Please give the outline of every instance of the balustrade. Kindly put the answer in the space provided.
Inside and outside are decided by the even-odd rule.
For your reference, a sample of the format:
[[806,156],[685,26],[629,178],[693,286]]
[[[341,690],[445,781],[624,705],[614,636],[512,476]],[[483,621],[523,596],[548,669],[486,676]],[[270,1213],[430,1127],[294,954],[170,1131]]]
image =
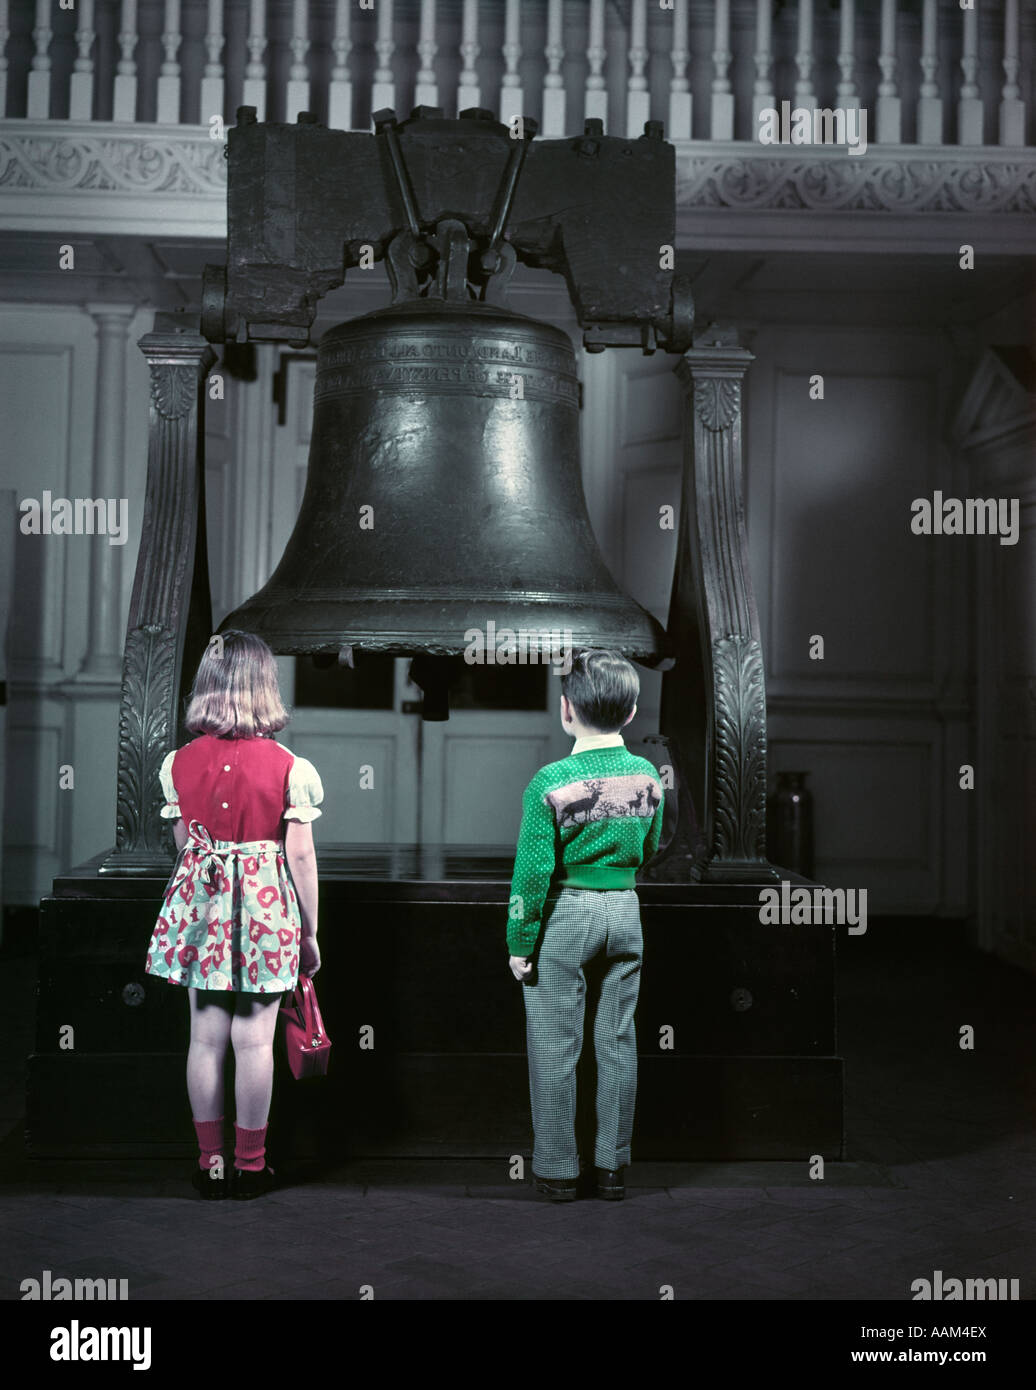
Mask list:
[[792,0],[450,0],[84,0],[65,10],[54,0],[0,0],[0,111],[6,118],[97,123],[101,113],[118,123],[206,126],[215,115],[232,122],[237,105],[255,106],[259,119],[294,121],[303,110],[336,128],[369,129],[372,111],[391,106],[403,117],[415,104],[441,106],[451,115],[470,106],[491,107],[509,124],[520,113],[536,119],[545,138],[575,133],[586,119],[600,120],[608,133],[639,137],[647,120],[661,121],[671,141],[754,142],[762,112],[788,101],[796,108],[870,109],[869,142],[881,145],[1023,146],[1030,143],[1026,90],[1031,76],[1036,0],[987,0],[962,9],[958,0],[838,0],[838,5]]

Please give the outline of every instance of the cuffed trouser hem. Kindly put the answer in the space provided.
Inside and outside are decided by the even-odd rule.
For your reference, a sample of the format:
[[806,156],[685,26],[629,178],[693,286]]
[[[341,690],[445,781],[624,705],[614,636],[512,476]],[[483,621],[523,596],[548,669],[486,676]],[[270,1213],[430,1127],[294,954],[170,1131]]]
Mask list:
[[619,1170],[629,1165],[631,1161],[629,1146],[622,1150],[614,1150],[610,1152],[603,1152],[598,1149],[595,1153],[594,1163],[597,1168],[609,1171]]

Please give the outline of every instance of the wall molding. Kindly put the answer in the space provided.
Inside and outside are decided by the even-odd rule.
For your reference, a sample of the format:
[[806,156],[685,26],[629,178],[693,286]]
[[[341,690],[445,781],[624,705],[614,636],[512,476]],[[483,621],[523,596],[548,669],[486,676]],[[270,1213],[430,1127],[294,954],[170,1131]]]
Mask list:
[[5,121],[0,129],[0,188],[89,192],[118,190],[150,193],[211,194],[225,198],[227,180],[223,141],[211,140],[207,127],[175,127],[139,124]]
[[[911,231],[920,215],[938,222],[994,214],[998,226],[1008,225],[1021,250],[1032,231],[1021,219],[1036,212],[1036,148],[872,145],[864,156],[850,156],[836,147],[762,146],[754,141],[676,141],[677,223],[684,232],[688,215],[707,213],[710,220],[725,213],[781,213],[798,227],[820,215],[840,214],[839,227],[858,226],[860,214],[874,231],[873,213],[884,214],[881,223],[904,214]],[[68,233],[111,230],[143,236],[159,227],[176,236],[223,239],[226,234],[226,166],[223,142],[211,139],[208,126],[8,119],[0,123],[0,229],[59,230]]]
[[862,718],[902,717],[927,720],[969,720],[973,706],[966,700],[950,701],[929,693],[893,695],[879,692],[862,693],[857,690],[848,690],[844,693],[772,693],[767,689],[767,709],[769,714],[810,719],[820,715],[848,716]]
[[898,145],[870,147],[863,156],[851,156],[833,147],[810,147],[807,155],[800,146],[774,147],[748,142],[677,141],[677,212],[693,209],[750,209],[930,214],[967,213],[1033,214],[1036,210],[1036,149],[1017,148]]
[[0,122],[0,229],[54,230],[69,234],[107,231],[124,235],[152,235],[160,228],[165,235],[224,239],[226,235],[226,166],[223,142],[210,139],[208,127],[11,120]]

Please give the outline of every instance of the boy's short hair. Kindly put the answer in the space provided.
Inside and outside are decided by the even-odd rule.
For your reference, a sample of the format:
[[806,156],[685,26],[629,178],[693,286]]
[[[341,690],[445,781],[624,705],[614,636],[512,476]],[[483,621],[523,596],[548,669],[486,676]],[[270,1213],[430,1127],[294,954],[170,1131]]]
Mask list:
[[639,696],[639,677],[631,662],[614,650],[583,649],[572,657],[572,670],[561,677],[561,692],[568,697],[580,722],[601,732],[616,732],[623,727]]

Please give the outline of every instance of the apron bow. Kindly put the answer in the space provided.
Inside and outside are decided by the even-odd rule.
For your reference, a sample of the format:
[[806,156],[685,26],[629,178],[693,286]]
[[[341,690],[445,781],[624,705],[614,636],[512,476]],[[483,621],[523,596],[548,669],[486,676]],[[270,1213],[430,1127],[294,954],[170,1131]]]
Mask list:
[[189,825],[187,845],[193,849],[200,878],[204,878],[215,890],[220,887],[219,876],[225,877],[225,867],[224,856],[231,851],[216,849],[211,836],[206,827],[196,820],[192,820]]

